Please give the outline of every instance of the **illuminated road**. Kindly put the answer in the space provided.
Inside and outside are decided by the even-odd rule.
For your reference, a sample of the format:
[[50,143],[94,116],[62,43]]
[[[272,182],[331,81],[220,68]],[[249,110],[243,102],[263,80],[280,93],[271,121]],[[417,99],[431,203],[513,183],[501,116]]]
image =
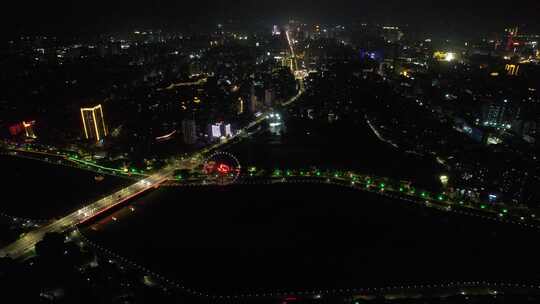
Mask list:
[[399,148],[399,146],[391,141],[384,138],[377,129],[372,123],[369,119],[367,115],[365,115],[365,119],[368,125],[374,133],[379,140],[393,146],[393,147],[398,148]]
[[[299,71],[298,66],[298,62],[296,54],[294,50],[294,44],[290,37],[289,33],[290,32],[286,31],[286,36],[288,44],[290,49],[293,62],[293,69],[292,71],[295,76],[298,71]],[[301,76],[300,78],[296,78],[298,81],[299,88],[298,90],[298,94],[289,100],[287,101],[282,103],[283,106],[287,106],[295,102],[304,92],[305,91],[304,80]]]
[[42,147],[27,147],[21,148],[9,143],[3,143],[5,146],[6,152],[0,152],[0,154],[16,157],[31,159],[46,162],[55,165],[59,165],[71,167],[100,174],[105,174],[115,176],[121,176],[127,178],[139,178],[146,177],[149,175],[143,173],[124,170],[102,166],[94,162],[81,159],[81,157],[77,155],[69,155],[65,153],[55,152],[56,150],[49,151]]
[[289,32],[290,31],[287,31],[285,32],[287,41],[291,52],[291,54],[293,61],[293,72],[297,71],[298,70],[298,66],[296,58],[296,56],[293,45],[293,42],[290,37]]
[[179,83],[172,84],[165,88],[156,89],[158,90],[156,91],[171,90],[178,87],[189,86],[196,86],[206,84],[208,79],[207,78],[203,78],[196,81]]
[[20,258],[34,249],[35,244],[41,240],[45,234],[53,232],[63,232],[100,214],[150,189],[158,186],[172,176],[174,170],[171,168],[167,168],[158,173],[153,175],[110,195],[84,207],[62,218],[47,225],[32,231],[28,233],[23,237],[11,244],[5,247],[0,250],[0,257],[8,256],[14,258]]

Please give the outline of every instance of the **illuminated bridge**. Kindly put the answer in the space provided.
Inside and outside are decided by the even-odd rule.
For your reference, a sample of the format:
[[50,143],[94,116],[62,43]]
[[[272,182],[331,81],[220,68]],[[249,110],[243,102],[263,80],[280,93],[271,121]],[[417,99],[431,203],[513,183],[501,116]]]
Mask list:
[[45,234],[53,232],[63,232],[96,216],[120,204],[153,188],[157,187],[162,183],[171,177],[174,170],[170,168],[166,168],[160,172],[141,180],[136,183],[84,207],[62,218],[42,227],[32,231],[8,246],[0,249],[0,257],[8,256],[14,258],[20,258],[34,249],[35,244],[41,240]]

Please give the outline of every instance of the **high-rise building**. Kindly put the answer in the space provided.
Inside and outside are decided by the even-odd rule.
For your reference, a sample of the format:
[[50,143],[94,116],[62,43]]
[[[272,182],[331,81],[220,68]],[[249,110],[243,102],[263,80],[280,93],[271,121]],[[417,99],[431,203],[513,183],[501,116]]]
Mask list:
[[25,132],[25,136],[28,138],[36,139],[37,137],[35,134],[34,129],[35,121],[31,121],[29,122],[23,121],[22,124],[23,127]]
[[385,40],[385,41],[393,43],[400,41],[404,35],[400,28],[396,26],[383,26],[382,29],[382,35]]
[[484,126],[498,128],[510,129],[515,121],[519,119],[521,111],[519,107],[514,106],[510,104],[509,100],[504,100],[504,102],[494,102],[484,106],[483,113]]
[[516,44],[515,39],[519,32],[519,28],[516,26],[517,27],[507,29],[505,30],[507,34],[506,41],[506,45],[505,49],[506,51],[510,51],[514,50],[515,44]]
[[511,76],[517,76],[519,73],[520,65],[512,64],[506,64],[505,69],[506,70],[508,75]]
[[196,125],[195,120],[183,120],[182,123],[182,127],[183,139],[186,144],[190,145],[195,144],[197,140],[196,129]]
[[216,138],[221,138],[222,136],[221,129],[221,125],[219,124],[212,124],[211,127],[211,131],[210,133],[211,137]]
[[276,25],[273,26],[272,34],[273,36],[277,36],[281,35],[281,32],[278,26]]
[[232,132],[232,128],[230,124],[226,124],[225,126],[224,124],[224,133],[226,137],[231,137],[233,135]]
[[239,115],[244,113],[245,109],[244,101],[242,97],[239,97],[238,99],[237,114]]
[[220,123],[212,124],[210,127],[210,135],[212,138],[216,138],[229,137],[233,136],[233,130],[231,124],[227,124],[223,122],[218,122]]
[[212,124],[210,127],[210,135],[214,138],[230,137],[233,136],[233,132],[231,124],[227,124],[223,122],[218,122],[220,123]]
[[274,102],[275,98],[274,90],[270,89],[266,89],[265,92],[265,97],[264,102],[267,107],[272,107]]
[[492,103],[487,106],[484,111],[484,125],[489,126],[497,126],[502,122],[502,118],[504,117],[505,108],[503,105],[496,103]]
[[91,108],[81,108],[80,110],[83,124],[84,132],[86,139],[92,140],[98,142],[104,139],[108,134],[108,131],[104,119],[103,110],[101,104]]
[[259,111],[259,102],[258,97],[256,94],[255,85],[252,85],[251,89],[250,104],[250,109],[251,113],[255,113]]

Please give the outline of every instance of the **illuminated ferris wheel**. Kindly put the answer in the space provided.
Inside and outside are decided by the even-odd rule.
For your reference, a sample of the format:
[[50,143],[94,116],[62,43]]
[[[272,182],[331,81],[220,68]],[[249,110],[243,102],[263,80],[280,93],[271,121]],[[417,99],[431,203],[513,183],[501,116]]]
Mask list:
[[202,170],[206,177],[206,181],[212,184],[223,185],[228,185],[234,183],[238,178],[241,172],[241,167],[240,163],[237,158],[233,155],[229,153],[225,152],[216,152],[208,157],[204,162]]

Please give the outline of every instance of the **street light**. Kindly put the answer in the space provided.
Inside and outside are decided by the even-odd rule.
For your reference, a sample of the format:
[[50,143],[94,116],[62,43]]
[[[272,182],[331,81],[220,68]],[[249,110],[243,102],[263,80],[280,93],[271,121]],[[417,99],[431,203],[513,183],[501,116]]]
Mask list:
[[449,177],[446,175],[442,175],[439,177],[441,182],[444,187],[446,187],[447,186],[449,181]]

